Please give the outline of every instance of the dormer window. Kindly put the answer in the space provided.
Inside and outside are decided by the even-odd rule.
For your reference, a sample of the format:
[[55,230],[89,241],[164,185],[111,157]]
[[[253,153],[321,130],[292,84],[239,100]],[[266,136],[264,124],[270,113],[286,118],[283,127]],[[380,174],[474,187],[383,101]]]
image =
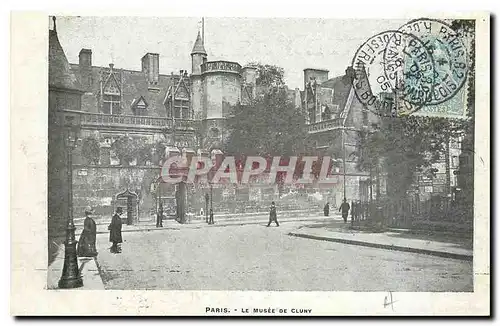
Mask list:
[[[164,105],[166,109],[167,117],[171,118],[172,116],[176,119],[192,119],[190,112],[190,96],[188,86],[182,78],[180,79],[175,86],[169,88],[164,101]],[[172,93],[174,93],[174,100],[172,100]],[[182,76],[184,79],[187,76]]]
[[120,88],[114,74],[110,74],[104,85],[103,89],[102,106],[102,113],[109,114],[121,114],[121,93]]
[[135,115],[142,116],[146,116],[147,114],[148,103],[147,103],[145,99],[142,96],[132,102],[132,110]]

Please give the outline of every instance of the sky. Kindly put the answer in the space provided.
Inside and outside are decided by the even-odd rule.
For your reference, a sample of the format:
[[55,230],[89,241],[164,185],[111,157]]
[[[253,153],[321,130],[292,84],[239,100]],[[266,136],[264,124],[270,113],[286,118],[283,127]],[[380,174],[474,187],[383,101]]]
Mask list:
[[[383,31],[398,29],[406,20],[365,20],[297,18],[218,18],[205,17],[205,48],[208,54],[208,61],[221,60],[233,61],[244,65],[250,62],[279,65],[285,69],[285,80],[289,88],[303,88],[303,69],[310,68],[329,69],[329,78],[343,75],[358,48],[370,37]],[[78,63],[78,54],[82,48],[92,49],[92,65],[97,66],[107,66],[113,62],[116,68],[135,70],[141,70],[141,59],[145,53],[151,52],[160,54],[160,74],[178,73],[181,69],[191,71],[191,51],[198,32],[201,28],[201,17],[143,17],[70,16],[62,17],[58,16],[56,22],[59,39],[70,63]]]

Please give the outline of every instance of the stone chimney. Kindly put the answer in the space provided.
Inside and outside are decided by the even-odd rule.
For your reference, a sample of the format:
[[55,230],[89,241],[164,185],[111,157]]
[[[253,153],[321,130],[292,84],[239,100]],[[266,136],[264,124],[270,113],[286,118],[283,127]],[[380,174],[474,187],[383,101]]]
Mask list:
[[318,84],[320,84],[328,80],[328,70],[320,69],[319,69],[308,68],[304,69],[304,87],[305,89],[305,85],[312,79],[310,78],[315,79]]
[[86,90],[90,88],[92,84],[92,51],[89,49],[81,49],[80,53],[79,54],[79,64],[81,79],[81,83],[82,85]]
[[80,67],[86,67],[90,68],[92,65],[92,53],[91,49],[81,49],[80,53],[79,54],[79,63]]
[[142,58],[142,71],[145,75],[148,81],[150,86],[157,87],[159,79],[159,54],[153,53],[146,53]]

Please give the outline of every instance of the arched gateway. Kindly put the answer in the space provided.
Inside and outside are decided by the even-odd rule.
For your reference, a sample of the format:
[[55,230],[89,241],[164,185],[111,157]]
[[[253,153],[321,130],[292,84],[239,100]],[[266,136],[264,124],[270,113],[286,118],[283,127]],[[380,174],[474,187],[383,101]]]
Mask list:
[[127,225],[131,225],[138,221],[139,211],[139,203],[137,194],[126,189],[125,191],[116,195],[116,207],[122,207],[126,215],[126,219],[122,218]]

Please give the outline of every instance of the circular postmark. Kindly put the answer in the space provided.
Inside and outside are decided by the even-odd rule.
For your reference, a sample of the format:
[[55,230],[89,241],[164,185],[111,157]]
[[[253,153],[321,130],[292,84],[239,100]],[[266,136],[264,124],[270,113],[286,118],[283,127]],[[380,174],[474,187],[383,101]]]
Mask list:
[[395,95],[398,115],[404,115],[414,112],[428,103],[431,98],[434,85],[435,72],[434,70],[435,64],[432,56],[420,39],[411,34],[401,33],[394,33],[387,45],[384,54],[384,69]]
[[423,42],[425,46],[434,59],[434,82],[430,98],[426,105],[436,105],[444,102],[456,95],[463,86],[467,78],[468,70],[468,61],[467,50],[461,36],[448,24],[442,21],[435,19],[422,18],[410,21],[399,28],[399,31],[413,35]]
[[369,38],[357,51],[351,63],[355,70],[353,85],[358,100],[374,113],[383,116],[398,116],[417,111],[429,101],[434,83],[434,64],[431,55],[425,46],[415,35],[392,30],[380,33]]

